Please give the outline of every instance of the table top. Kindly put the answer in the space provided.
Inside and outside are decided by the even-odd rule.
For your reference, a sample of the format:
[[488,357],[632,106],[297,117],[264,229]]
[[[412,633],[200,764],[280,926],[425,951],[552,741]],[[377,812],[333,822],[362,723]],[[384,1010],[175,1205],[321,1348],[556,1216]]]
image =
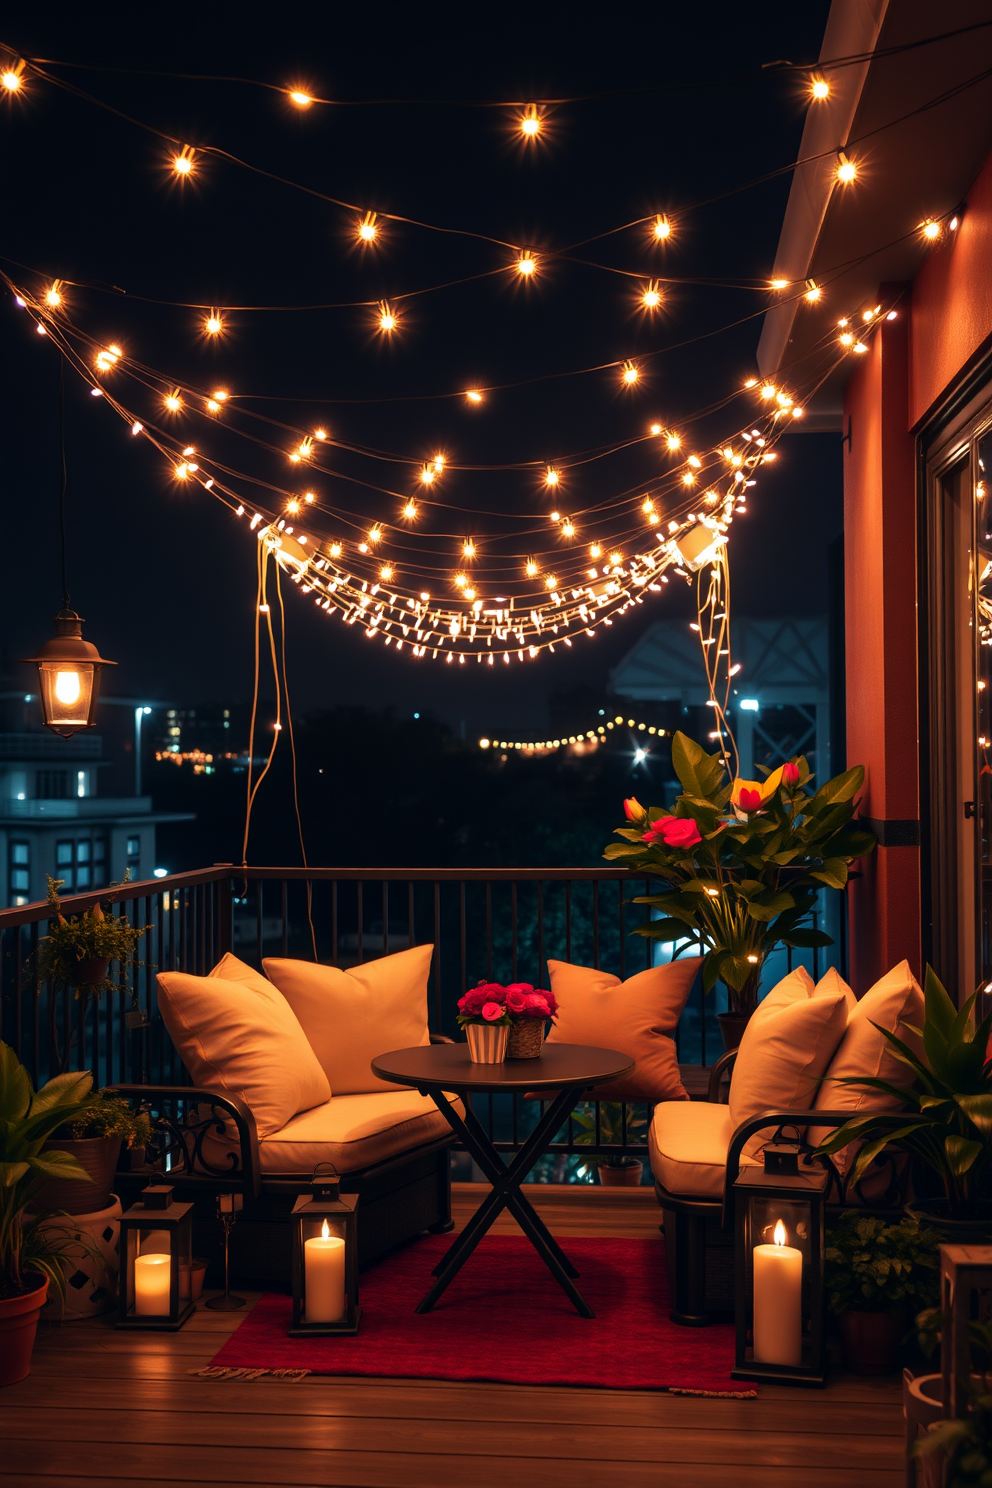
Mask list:
[[610,1049],[560,1043],[545,1043],[539,1058],[509,1060],[500,1064],[481,1064],[470,1061],[467,1042],[451,1044],[423,1045],[382,1054],[372,1061],[372,1071],[381,1078],[425,1090],[433,1086],[441,1089],[490,1092],[539,1091],[553,1092],[565,1086],[593,1086],[623,1077],[633,1069],[633,1062],[629,1055]]

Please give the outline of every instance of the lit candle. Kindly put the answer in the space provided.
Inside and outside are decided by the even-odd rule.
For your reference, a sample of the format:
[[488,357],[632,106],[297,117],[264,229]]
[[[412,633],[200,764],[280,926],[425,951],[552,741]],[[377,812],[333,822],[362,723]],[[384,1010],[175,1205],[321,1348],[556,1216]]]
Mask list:
[[774,1243],[755,1246],[753,1253],[753,1355],[755,1362],[797,1366],[802,1363],[802,1254],[799,1249],[786,1245],[786,1229],[780,1219],[774,1227]]
[[339,1321],[345,1313],[345,1242],[342,1238],[330,1235],[326,1218],[323,1223],[321,1236],[305,1240],[305,1315],[307,1323],[327,1323]]
[[140,1315],[168,1315],[170,1310],[171,1290],[171,1255],[162,1253],[151,1253],[138,1256],[135,1260],[134,1282],[135,1290],[135,1314]]

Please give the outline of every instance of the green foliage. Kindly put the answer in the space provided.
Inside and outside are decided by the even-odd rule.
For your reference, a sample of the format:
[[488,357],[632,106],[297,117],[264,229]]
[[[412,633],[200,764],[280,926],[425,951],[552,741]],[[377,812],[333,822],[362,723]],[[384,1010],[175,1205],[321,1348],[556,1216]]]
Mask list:
[[898,1313],[933,1306],[938,1297],[939,1237],[932,1229],[921,1229],[918,1223],[907,1219],[895,1225],[849,1210],[826,1235],[825,1278],[830,1309],[836,1315],[849,1311]]
[[150,1116],[146,1110],[135,1110],[127,1100],[98,1092],[83,1113],[64,1124],[56,1134],[56,1138],[84,1139],[89,1138],[118,1137],[127,1148],[146,1146],[151,1139],[152,1129]]
[[138,964],[135,959],[136,948],[147,927],[132,927],[125,914],[112,914],[112,897],[79,915],[67,919],[62,914],[58,891],[63,882],[48,877],[48,899],[53,911],[48,934],[40,940],[37,953],[37,969],[40,980],[50,980],[56,987],[74,987],[76,996],[100,996],[103,991],[115,991],[122,983],[111,979],[108,975],[92,980],[92,962],[118,963],[125,987],[128,968]]
[[925,979],[925,1015],[922,1029],[908,1029],[922,1041],[922,1056],[895,1034],[877,1025],[908,1074],[903,1084],[872,1077],[846,1077],[840,1082],[855,1088],[884,1092],[912,1112],[913,1120],[895,1128],[871,1114],[849,1120],[821,1144],[819,1152],[830,1154],[854,1142],[864,1142],[851,1175],[856,1183],[881,1149],[889,1142],[919,1158],[939,1179],[950,1218],[969,1218],[992,1194],[992,1062],[986,1063],[986,1050],[992,1028],[992,1013],[977,1026],[973,1020],[977,992],[958,1010],[930,966]]
[[66,1241],[43,1233],[39,1225],[44,1216],[26,1216],[26,1211],[38,1189],[51,1178],[85,1179],[89,1176],[75,1158],[62,1150],[43,1150],[47,1140],[68,1121],[81,1117],[91,1103],[92,1076],[88,1071],[57,1075],[38,1092],[34,1092],[27,1072],[11,1048],[0,1041],[0,1297],[17,1296],[32,1288],[31,1271],[47,1276],[58,1295],[65,1295],[61,1254]]
[[[972,1321],[970,1325],[971,1362],[974,1379],[970,1387],[967,1413],[963,1419],[941,1421],[914,1444],[912,1455],[921,1458],[946,1453],[943,1480],[946,1488],[990,1488],[992,1479],[992,1326]],[[918,1318],[921,1345],[928,1357],[937,1343],[944,1319],[936,1308]]]
[[[599,1135],[597,1140],[595,1107],[586,1102],[571,1114],[576,1145],[621,1146],[624,1142],[624,1108],[622,1103],[604,1101],[599,1104]],[[627,1105],[626,1126],[627,1145],[636,1142],[644,1143],[648,1120],[646,1106]],[[625,1167],[631,1160],[629,1153],[603,1154],[601,1161],[608,1167]]]
[[[624,841],[608,845],[603,855],[639,876],[650,876],[668,885],[664,892],[634,899],[657,913],[634,932],[654,940],[681,941],[676,956],[696,947],[701,952],[703,988],[708,992],[720,979],[727,985],[732,1010],[749,1011],[756,1005],[762,965],[769,953],[779,945],[808,948],[832,944],[832,938],[809,923],[821,885],[844,888],[850,863],[875,849],[875,837],[852,826],[855,798],[865,778],[861,766],[843,773],[813,792],[808,764],[803,756],[792,761],[797,779],[787,784],[780,767],[764,783],[732,781],[719,753],[711,755],[682,733],[675,733],[671,756],[683,790],[670,810],[652,807],[615,832]],[[702,840],[688,847],[670,846],[659,838],[645,843],[645,832],[664,819],[694,822]],[[736,804],[741,785],[759,792],[760,807],[748,812]]]

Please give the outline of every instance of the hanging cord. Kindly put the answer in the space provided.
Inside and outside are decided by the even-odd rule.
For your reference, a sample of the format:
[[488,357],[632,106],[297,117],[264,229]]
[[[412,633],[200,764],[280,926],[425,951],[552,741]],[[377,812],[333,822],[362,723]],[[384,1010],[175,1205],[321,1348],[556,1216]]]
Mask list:
[[[279,605],[280,625],[280,640],[282,679],[282,688],[285,699],[286,719],[292,757],[292,790],[302,861],[305,868],[309,867],[299,802],[297,759],[292,713],[289,693],[286,651],[286,624],[279,563],[275,564],[276,591]],[[312,881],[307,877],[306,882],[307,916],[310,930],[314,961],[318,961],[315,930],[312,914]]]
[[[258,791],[271,766],[278,744],[281,727],[281,692],[275,640],[271,614],[267,601],[267,579],[269,552],[265,542],[258,542],[258,574],[254,643],[255,671],[249,744],[248,787],[241,868],[247,869],[247,853],[252,811]],[[260,623],[263,614],[266,622],[272,671],[276,689],[276,717],[273,729],[273,739],[265,763],[256,780],[252,784],[252,770],[260,675]],[[243,878],[243,894],[247,893],[247,873]]]
[[[699,636],[710,701],[715,713],[716,732],[725,764],[729,764],[731,749],[734,757],[733,777],[739,775],[740,763],[736,740],[727,713],[730,698],[732,671],[730,632],[730,577],[726,546],[724,545],[705,571],[701,569],[697,577],[697,631]],[[704,571],[708,579],[708,589],[703,596]],[[721,662],[725,658],[722,686],[720,680]]]
[[67,472],[65,428],[64,381],[65,357],[60,355],[59,366],[59,430],[61,473],[61,482],[59,507],[61,542],[61,556],[63,599],[63,611],[70,611],[70,599],[67,583],[66,491],[67,487]]

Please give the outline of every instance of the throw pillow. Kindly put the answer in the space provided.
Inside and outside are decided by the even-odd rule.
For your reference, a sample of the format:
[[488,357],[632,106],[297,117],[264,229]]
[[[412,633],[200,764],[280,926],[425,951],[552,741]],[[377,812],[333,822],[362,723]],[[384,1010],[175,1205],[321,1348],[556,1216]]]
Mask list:
[[551,960],[548,964],[552,990],[559,1003],[558,1017],[547,1040],[617,1050],[634,1059],[634,1070],[620,1082],[595,1088],[592,1093],[597,1099],[653,1102],[689,1099],[680,1079],[676,1046],[672,1036],[699,968],[698,958],[686,958],[647,969],[624,981],[607,972]]
[[407,1088],[376,1078],[371,1071],[372,1058],[390,1051],[428,1043],[428,979],[434,946],[425,944],[343,970],[300,960],[266,958],[262,966],[297,1016],[335,1095],[378,1092]]
[[[846,1030],[847,1006],[842,990],[819,996],[789,997],[786,989],[777,999],[778,987],[769,994],[745,1028],[731,1079],[729,1106],[733,1128],[767,1110],[809,1110],[816,1095],[818,1078],[824,1073]],[[744,1157],[755,1157],[772,1135],[770,1131],[756,1134],[744,1147]]]
[[[917,1053],[922,1053],[922,1040],[912,1029],[921,1027],[924,1017],[924,995],[905,959],[878,981],[850,1010],[845,1034],[828,1067],[815,1099],[814,1109],[862,1113],[900,1109],[901,1101],[883,1091],[847,1086],[837,1082],[840,1077],[857,1076],[876,1077],[897,1085],[909,1084],[913,1078],[878,1028],[892,1032]],[[840,1174],[845,1174],[854,1162],[859,1146],[853,1144],[834,1155],[834,1161]],[[819,1143],[830,1134],[831,1128],[810,1129],[808,1140]]]
[[836,968],[830,967],[815,985],[812,995],[818,997],[840,992],[844,997],[849,1017],[857,1005],[857,1000],[853,991],[840,975]]
[[294,1116],[330,1099],[331,1089],[299,1023],[285,999],[261,975],[228,955],[208,977],[176,972],[158,973],[159,1011],[194,1085],[241,1097],[253,1112],[260,1139],[280,1130]]

